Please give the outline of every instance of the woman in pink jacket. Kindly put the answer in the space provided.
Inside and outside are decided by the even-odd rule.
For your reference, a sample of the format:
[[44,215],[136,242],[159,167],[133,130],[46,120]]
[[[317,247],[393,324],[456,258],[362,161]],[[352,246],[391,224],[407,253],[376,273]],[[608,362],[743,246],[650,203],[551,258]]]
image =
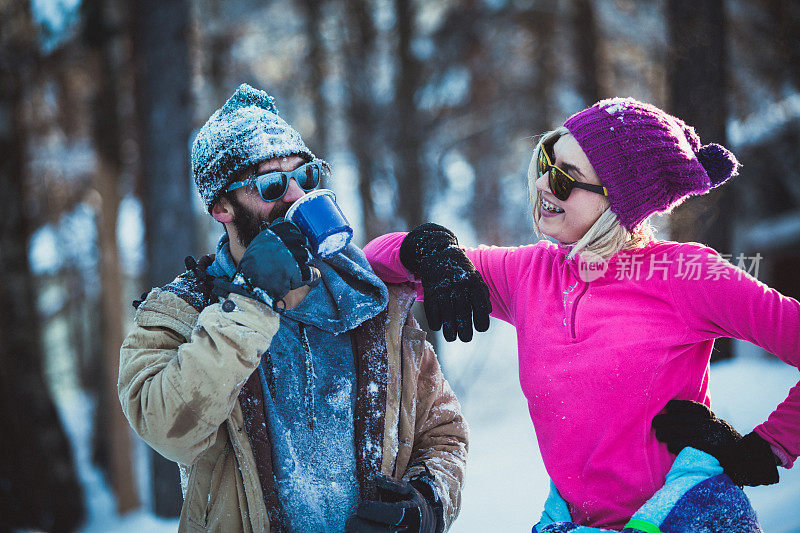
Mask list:
[[[704,245],[655,240],[647,219],[654,213],[667,212],[691,195],[705,194],[737,173],[738,163],[731,152],[718,144],[702,145],[693,127],[653,106],[627,98],[602,101],[570,117],[563,126],[540,137],[529,170],[531,204],[536,233],[555,239],[525,246],[460,249],[453,234],[441,226],[426,224],[408,233],[385,234],[363,248],[376,273],[386,281],[417,280],[431,328],[442,326],[445,339],[471,339],[473,322],[478,332],[488,328],[488,313],[517,327],[520,379],[545,465],[575,524],[619,530],[663,486],[678,451],[687,444],[714,455],[737,486],[777,483],[777,465],[789,468],[800,453],[800,385],[762,424],[743,437],[710,413],[708,390],[710,356],[716,337],[734,337],[759,345],[791,365],[800,365],[800,304],[761,283]],[[650,422],[659,413],[656,423],[661,444]]]

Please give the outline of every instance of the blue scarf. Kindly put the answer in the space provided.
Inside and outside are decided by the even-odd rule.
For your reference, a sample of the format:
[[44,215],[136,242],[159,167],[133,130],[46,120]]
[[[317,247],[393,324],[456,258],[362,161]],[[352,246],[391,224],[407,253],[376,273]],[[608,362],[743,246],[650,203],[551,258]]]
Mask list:
[[[265,412],[272,453],[273,467],[280,503],[290,531],[343,532],[346,519],[353,513],[358,502],[353,423],[356,386],[354,356],[350,335],[344,334],[381,312],[388,302],[388,290],[372,271],[362,251],[351,244],[341,252],[324,260],[317,259],[313,264],[321,271],[321,283],[311,291],[299,305],[282,313],[279,328],[259,367],[264,392]],[[236,269],[230,254],[228,238],[226,234],[220,240],[214,262],[208,269],[211,275],[232,277]]]

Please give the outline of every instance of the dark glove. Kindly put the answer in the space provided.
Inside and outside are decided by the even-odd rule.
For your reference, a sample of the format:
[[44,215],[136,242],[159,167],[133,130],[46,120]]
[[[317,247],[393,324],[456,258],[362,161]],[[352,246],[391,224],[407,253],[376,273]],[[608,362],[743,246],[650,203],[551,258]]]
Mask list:
[[652,422],[658,440],[667,444],[668,450],[675,455],[688,445],[716,457],[725,472],[739,486],[753,486],[774,484],[778,482],[777,460],[769,444],[753,431],[743,437],[726,421],[717,417],[707,406],[696,402],[680,400],[671,400],[667,404],[663,413],[655,416]]
[[[214,295],[225,296],[232,292],[256,298],[274,307],[290,290],[306,285],[315,286],[319,280],[309,263],[312,259],[306,238],[294,224],[280,217],[257,235],[246,249],[237,267],[236,274],[231,282],[218,277],[214,282]],[[268,298],[262,297],[264,292]]]
[[301,281],[293,284],[292,289],[315,282],[315,273],[309,263],[313,258],[310,252],[308,239],[294,223],[284,218],[278,218],[270,224],[268,229],[277,235],[292,255],[300,269],[302,277]]
[[348,519],[345,529],[347,533],[385,533],[390,532],[427,533],[441,533],[443,529],[443,507],[430,481],[422,479],[429,474],[423,474],[408,482],[403,480],[397,481],[388,476],[380,476],[376,479],[379,501],[360,501],[355,515]]
[[446,341],[454,341],[457,335],[464,342],[470,341],[473,335],[472,324],[479,333],[488,329],[491,307],[488,288],[480,275],[462,249],[458,247],[457,239],[451,231],[437,224],[427,223],[416,227],[404,238],[399,251],[400,260],[404,267],[421,280],[425,294],[424,305],[429,327],[434,330],[442,329]]

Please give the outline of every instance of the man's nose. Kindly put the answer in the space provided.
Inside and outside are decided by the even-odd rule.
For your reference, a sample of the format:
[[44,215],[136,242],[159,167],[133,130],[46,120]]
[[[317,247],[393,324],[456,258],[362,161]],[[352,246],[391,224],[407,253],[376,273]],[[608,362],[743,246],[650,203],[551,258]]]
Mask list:
[[293,177],[289,182],[286,192],[282,200],[287,203],[293,203],[301,197],[306,194],[298,185]]

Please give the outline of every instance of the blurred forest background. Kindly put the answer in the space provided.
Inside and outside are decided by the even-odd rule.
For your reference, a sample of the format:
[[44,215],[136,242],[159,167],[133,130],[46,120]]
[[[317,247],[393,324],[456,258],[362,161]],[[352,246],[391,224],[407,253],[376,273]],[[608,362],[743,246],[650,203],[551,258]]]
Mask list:
[[[142,451],[121,412],[116,393],[119,348],[132,316],[131,300],[182,273],[184,256],[212,252],[221,228],[205,213],[189,174],[189,149],[193,134],[243,81],[275,95],[281,115],[299,130],[314,153],[331,161],[334,171],[330,184],[356,229],[356,242],[431,220],[452,225],[464,243],[519,244],[533,241],[525,176],[536,135],[561,124],[566,117],[601,98],[626,95],[654,103],[695,125],[703,141],[727,144],[744,164],[739,178],[705,198],[693,199],[660,222],[663,237],[704,242],[727,254],[763,255],[757,276],[789,296],[800,297],[800,2],[779,0],[225,0],[0,0],[0,190],[3,194],[0,243],[0,529],[23,528],[72,532],[86,519],[87,491],[76,472],[76,455],[85,454],[103,472],[120,513],[146,507],[159,516],[177,516],[181,499],[175,464]],[[470,378],[481,366],[467,360],[459,369],[448,362],[446,372],[460,394],[469,394]],[[92,449],[78,449],[64,412],[77,403]],[[732,343],[718,343],[718,358],[735,355]]]

